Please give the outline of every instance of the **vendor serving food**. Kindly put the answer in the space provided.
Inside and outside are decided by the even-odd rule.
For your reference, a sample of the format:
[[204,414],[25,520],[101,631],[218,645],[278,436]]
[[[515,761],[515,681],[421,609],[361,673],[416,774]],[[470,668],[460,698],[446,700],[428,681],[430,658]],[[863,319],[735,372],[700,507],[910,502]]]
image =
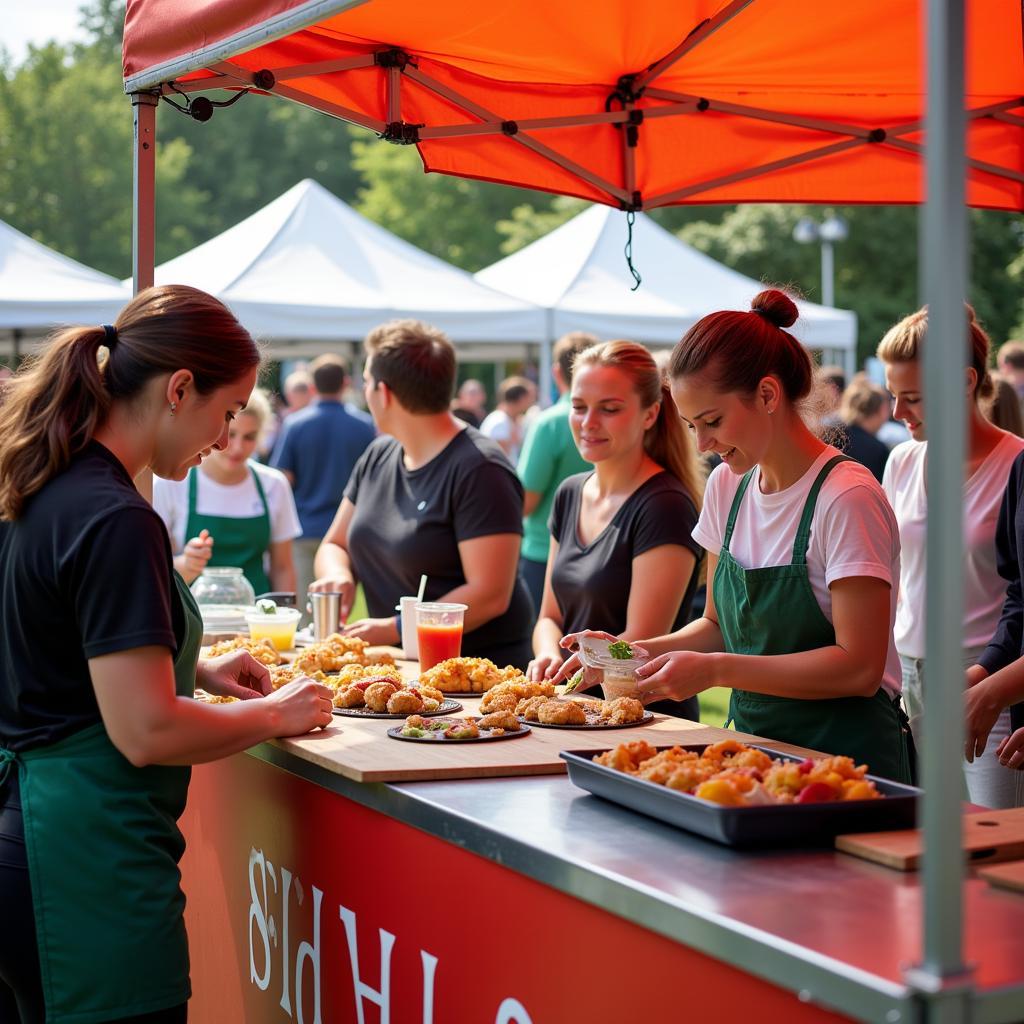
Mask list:
[[[171,286],[146,290],[129,303],[113,325],[65,329],[0,392],[0,738],[0,1020],[8,1022],[144,1020],[149,1024],[185,1022],[189,995],[188,953],[178,866],[184,843],[176,823],[185,806],[191,764],[233,754],[271,737],[299,734],[331,722],[331,691],[307,679],[271,692],[269,670],[244,650],[210,661],[198,661],[202,622],[187,586],[174,571],[166,530],[132,482],[145,471],[180,480],[212,450],[225,447],[231,422],[250,397],[260,359],[254,342],[224,305],[197,289]],[[206,705],[191,699],[197,685],[212,696],[267,697]]]
[[[672,395],[680,415],[695,434],[699,451],[718,453],[723,462],[710,476],[694,537],[708,552],[708,596],[704,616],[674,633],[640,642],[653,659],[637,671],[644,699],[686,698],[714,685],[733,687],[729,713],[738,730],[866,762],[877,775],[910,782],[911,768],[906,721],[900,708],[900,667],[892,636],[900,565],[897,524],[880,486],[871,473],[816,437],[801,417],[800,404],[812,390],[812,366],[807,352],[786,329],[798,319],[796,305],[777,289],[760,292],[748,312],[721,311],[702,318],[674,348],[669,367]],[[579,664],[573,657],[560,669],[559,678],[571,675]],[[570,634],[561,643],[573,647],[580,637]]]
[[357,580],[363,585],[371,618],[345,626],[345,632],[376,644],[398,644],[401,633],[395,609],[402,596],[416,594],[421,574],[427,574],[426,601],[466,604],[462,653],[522,668],[529,662],[532,610],[529,595],[517,572],[522,522],[523,489],[499,445],[448,412],[457,372],[454,346],[441,331],[415,320],[399,320],[377,327],[365,340],[364,397],[382,436],[373,441],[355,466],[339,510],[318,551],[315,564],[318,577],[311,590],[341,591],[341,622],[346,622]]

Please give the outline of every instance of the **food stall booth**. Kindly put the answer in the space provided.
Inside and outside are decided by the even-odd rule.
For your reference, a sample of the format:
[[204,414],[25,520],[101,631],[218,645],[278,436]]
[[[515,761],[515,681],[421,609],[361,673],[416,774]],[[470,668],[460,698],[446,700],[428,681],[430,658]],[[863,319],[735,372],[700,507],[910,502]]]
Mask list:
[[[607,750],[608,734],[535,730],[527,739],[441,751],[391,741],[382,722],[344,722],[315,737],[271,743],[196,772],[184,827],[190,845],[183,866],[193,960],[192,1020],[298,1021],[483,1020],[500,1022],[721,1019],[1009,1022],[1024,1019],[1024,902],[965,868],[961,830],[1007,832],[995,815],[962,815],[959,807],[961,566],[942,553],[961,549],[964,422],[957,375],[942,370],[962,363],[968,205],[1024,209],[1022,12],[1020,3],[892,0],[833,6],[802,0],[647,0],[579,5],[499,2],[470,15],[463,4],[335,0],[129,0],[125,37],[125,78],[135,114],[135,286],[153,281],[155,106],[168,94],[200,121],[219,115],[203,92],[225,88],[284,97],[364,127],[395,144],[417,144],[426,169],[573,194],[626,210],[624,243],[635,212],[678,202],[923,202],[922,290],[931,312],[925,389],[940,408],[931,439],[928,624],[929,702],[920,817],[926,853],[919,872],[902,872],[821,846],[730,849],[587,794],[564,777],[561,750]],[[721,731],[659,720],[634,731],[653,743],[713,743]],[[988,859],[1006,844],[974,839],[974,857]]]

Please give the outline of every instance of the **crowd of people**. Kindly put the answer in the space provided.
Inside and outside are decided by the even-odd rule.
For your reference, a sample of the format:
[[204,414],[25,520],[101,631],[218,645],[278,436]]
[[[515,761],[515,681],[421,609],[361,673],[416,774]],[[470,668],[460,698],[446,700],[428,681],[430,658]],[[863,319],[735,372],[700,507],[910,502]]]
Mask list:
[[[581,634],[626,640],[648,659],[637,675],[644,702],[674,716],[698,718],[698,695],[712,686],[730,687],[729,719],[740,731],[851,757],[887,778],[911,782],[927,703],[924,628],[928,447],[921,361],[928,337],[924,309],[895,324],[877,346],[886,384],[816,368],[791,331],[798,308],[781,290],[765,289],[746,311],[715,311],[697,322],[666,357],[635,343],[570,333],[553,348],[554,405],[539,409],[536,383],[519,376],[502,381],[492,411],[479,380],[457,386],[457,352],[442,331],[414,319],[384,323],[365,338],[361,404],[353,403],[349,365],[337,355],[323,355],[282,382],[287,415],[278,418],[256,383],[260,355],[251,337],[222,303],[195,289],[171,286],[143,291],[112,324],[63,330],[0,389],[0,894],[7,915],[0,939],[0,1019],[43,1020],[44,1005],[161,1024],[185,1020],[187,958],[176,867],[189,765],[242,750],[268,737],[303,733],[330,721],[330,691],[308,680],[273,691],[267,669],[245,652],[200,660],[201,619],[188,585],[209,566],[239,565],[256,592],[340,592],[339,631],[375,644],[401,643],[399,602],[427,578],[425,599],[467,605],[462,653],[516,666],[534,679],[561,682],[576,672]],[[1024,347],[1010,342],[999,351],[1000,381],[989,372],[989,340],[968,307],[970,354],[961,371],[969,431],[964,474],[965,794],[986,807],[1024,806],[1024,729],[1016,708],[1024,697],[1024,447],[1020,434]],[[83,898],[79,871],[67,871],[68,849],[93,864],[117,861],[124,869]],[[148,923],[132,915],[131,891],[145,891],[161,908]],[[108,964],[131,959],[146,986],[133,989]],[[190,699],[197,684],[212,694],[244,697],[237,704],[200,704]],[[349,621],[359,587],[369,614]],[[152,503],[141,496],[153,472]],[[32,895],[48,892],[45,914]]]

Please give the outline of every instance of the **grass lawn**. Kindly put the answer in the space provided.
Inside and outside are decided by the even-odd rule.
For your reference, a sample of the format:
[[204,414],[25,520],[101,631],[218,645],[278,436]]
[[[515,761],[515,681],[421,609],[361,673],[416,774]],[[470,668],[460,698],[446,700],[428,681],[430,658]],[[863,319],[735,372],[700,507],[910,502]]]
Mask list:
[[727,716],[730,693],[730,688],[717,687],[706,690],[699,695],[701,714],[701,723],[718,727],[724,726]]

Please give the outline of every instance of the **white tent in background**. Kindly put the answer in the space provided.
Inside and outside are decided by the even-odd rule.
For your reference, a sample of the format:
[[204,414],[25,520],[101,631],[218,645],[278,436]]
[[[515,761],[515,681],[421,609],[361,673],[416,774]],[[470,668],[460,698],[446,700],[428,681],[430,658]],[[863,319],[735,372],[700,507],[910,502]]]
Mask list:
[[101,273],[56,252],[0,221],[0,329],[3,339],[2,351],[17,355],[18,340],[25,335],[38,336],[62,324],[95,324],[112,321],[131,296],[130,289],[114,278]]
[[[643,280],[635,292],[624,253],[627,236],[626,216],[608,207],[596,205],[531,244],[476,274],[477,281],[543,307],[549,314],[549,342],[572,330],[587,330],[604,339],[624,338],[650,345],[673,345],[703,314],[722,309],[746,310],[763,285],[718,263],[688,245],[643,214],[637,214],[633,230],[633,261]],[[794,335],[809,348],[822,351],[827,360],[841,362],[850,373],[855,369],[856,318],[854,313],[801,301]]]
[[421,250],[365,218],[314,181],[307,179],[225,232],[155,269],[156,283],[184,283],[201,287],[222,299],[257,337],[274,341],[331,342],[361,340],[372,327],[393,317],[417,317],[440,327],[456,342],[508,342],[537,344],[544,338],[544,312],[529,302],[500,293],[475,281],[471,275]]

